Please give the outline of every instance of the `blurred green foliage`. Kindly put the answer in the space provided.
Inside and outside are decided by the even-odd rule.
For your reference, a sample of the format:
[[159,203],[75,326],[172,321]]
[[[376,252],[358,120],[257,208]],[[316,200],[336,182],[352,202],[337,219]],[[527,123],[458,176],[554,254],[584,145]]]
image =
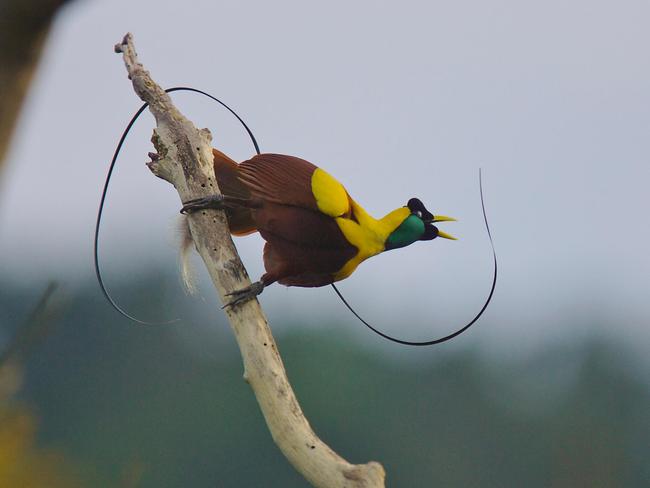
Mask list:
[[[576,345],[539,351],[518,363],[490,360],[478,349],[433,348],[409,360],[386,353],[391,349],[371,347],[325,320],[319,330],[290,327],[276,337],[291,381],[314,430],[331,446],[352,462],[380,461],[388,472],[387,486],[412,487],[451,486],[476,487],[631,487],[650,486],[650,389],[641,363],[632,359],[622,346],[610,345],[595,339]],[[291,468],[271,440],[250,388],[242,379],[242,366],[236,346],[223,317],[218,314],[211,325],[203,318],[161,327],[139,327],[123,320],[107,307],[93,284],[72,294],[65,317],[32,352],[25,365],[25,383],[16,398],[39,416],[37,445],[63,453],[89,487],[305,487],[307,483]],[[185,300],[166,300],[163,309],[149,297],[161,281],[146,277],[118,292],[128,298],[128,309],[142,317],[193,316]],[[16,289],[7,283],[0,287],[0,338],[7,338],[38,297],[37,292]]]

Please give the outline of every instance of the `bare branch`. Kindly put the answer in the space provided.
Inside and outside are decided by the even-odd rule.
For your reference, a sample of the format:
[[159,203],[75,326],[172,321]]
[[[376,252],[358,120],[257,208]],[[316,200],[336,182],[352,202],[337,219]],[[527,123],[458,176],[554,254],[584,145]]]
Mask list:
[[[274,440],[289,461],[313,486],[325,488],[368,488],[383,487],[385,474],[381,465],[375,462],[359,465],[350,464],[317,437],[304,416],[289,382],[272,334],[258,301],[252,300],[225,311],[236,337],[244,363],[244,377],[253,390]],[[134,88],[139,97],[150,104],[150,109],[157,121],[153,141],[160,157],[147,164],[154,174],[172,183],[183,201],[220,193],[214,176],[210,131],[206,129],[199,130],[176,109],[168,96],[151,78],[149,74],[138,61],[131,34],[127,34],[115,48],[117,53],[121,53]],[[222,301],[227,293],[250,285],[250,280],[231,239],[224,212],[215,210],[205,210],[189,215],[190,229],[198,251],[203,259]]]

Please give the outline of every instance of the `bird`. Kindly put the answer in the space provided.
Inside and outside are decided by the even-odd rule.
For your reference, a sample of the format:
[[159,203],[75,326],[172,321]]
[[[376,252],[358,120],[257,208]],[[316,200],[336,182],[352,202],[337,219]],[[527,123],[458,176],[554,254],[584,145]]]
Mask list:
[[[288,155],[268,153],[258,154],[239,164],[217,148],[213,149],[214,171],[221,194],[183,202],[181,213],[186,215],[206,208],[217,208],[225,211],[231,234],[241,236],[258,232],[265,241],[263,256],[265,272],[258,281],[245,288],[228,294],[233,298],[224,306],[234,306],[258,295],[272,283],[301,287],[321,287],[346,279],[368,258],[421,241],[429,241],[438,238],[457,240],[453,236],[439,229],[434,223],[457,220],[443,215],[433,215],[418,198],[410,198],[406,204],[377,219],[370,215],[348,192],[340,182],[323,169],[304,159]],[[189,230],[185,224],[184,253],[193,246]]]

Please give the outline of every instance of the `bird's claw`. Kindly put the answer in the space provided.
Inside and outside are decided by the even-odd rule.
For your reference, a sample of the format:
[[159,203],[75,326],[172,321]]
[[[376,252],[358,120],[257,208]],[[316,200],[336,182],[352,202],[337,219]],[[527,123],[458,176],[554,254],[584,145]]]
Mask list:
[[227,307],[231,307],[249,300],[254,298],[261,294],[264,288],[264,284],[260,281],[258,281],[245,288],[226,294],[226,296],[235,297],[231,301],[223,305],[222,309]]
[[186,202],[183,202],[183,206],[180,211],[181,214],[187,214],[191,213],[208,208],[219,209],[223,208],[224,197],[221,195],[211,195],[211,196],[190,200]]

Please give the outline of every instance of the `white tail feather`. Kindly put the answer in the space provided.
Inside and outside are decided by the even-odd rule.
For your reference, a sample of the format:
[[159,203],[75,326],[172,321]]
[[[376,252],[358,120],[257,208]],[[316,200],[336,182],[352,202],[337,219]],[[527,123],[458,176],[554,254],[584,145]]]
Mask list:
[[179,221],[179,225],[178,227],[180,238],[180,272],[183,285],[188,294],[195,294],[197,290],[196,287],[196,277],[190,260],[192,251],[195,246],[191,234],[187,217],[183,215]]

